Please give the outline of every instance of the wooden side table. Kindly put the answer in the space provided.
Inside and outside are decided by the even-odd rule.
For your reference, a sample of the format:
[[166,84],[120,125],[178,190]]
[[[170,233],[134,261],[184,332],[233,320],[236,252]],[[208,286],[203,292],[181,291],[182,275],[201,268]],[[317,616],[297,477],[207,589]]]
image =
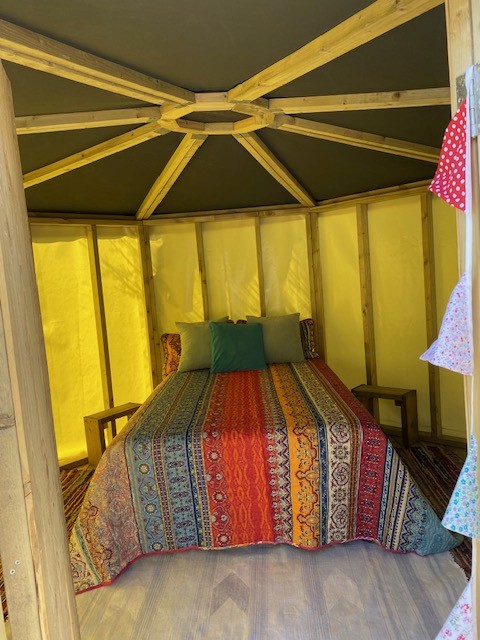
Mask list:
[[87,447],[89,465],[96,467],[102,455],[106,448],[105,437],[105,430],[110,423],[112,427],[112,436],[116,437],[116,419],[126,416],[130,418],[141,405],[137,403],[127,403],[122,405],[89,415],[84,417],[85,432]]
[[404,446],[408,447],[418,441],[418,425],[417,402],[416,390],[399,388],[384,387],[372,385],[360,385],[352,389],[352,393],[360,400],[369,411],[373,414],[373,399],[385,399],[394,400],[395,404],[401,408],[402,438],[402,442]]

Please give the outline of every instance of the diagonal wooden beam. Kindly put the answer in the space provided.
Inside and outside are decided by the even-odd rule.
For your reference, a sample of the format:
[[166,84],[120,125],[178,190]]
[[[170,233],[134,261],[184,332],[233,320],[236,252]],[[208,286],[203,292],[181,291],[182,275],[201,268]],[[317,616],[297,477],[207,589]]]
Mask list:
[[278,129],[289,132],[325,140],[401,156],[434,163],[438,163],[440,149],[407,141],[399,140],[378,135],[337,126],[308,120],[290,116],[278,116],[274,125]]
[[258,98],[278,88],[360,46],[409,21],[442,4],[444,0],[378,0],[291,54],[268,67],[230,90],[228,96],[229,101],[246,101]]
[[165,197],[188,163],[204,142],[207,136],[200,134],[186,134],[160,175],[152,186],[137,212],[136,218],[143,220],[149,218],[154,212],[158,205]]
[[114,126],[133,125],[145,123],[159,119],[161,115],[160,106],[146,107],[66,113],[23,116],[16,117],[15,122],[17,135],[35,134],[76,130]]
[[101,159],[142,143],[152,138],[166,134],[169,130],[163,129],[156,121],[143,126],[74,154],[55,162],[30,172],[24,175],[24,188],[30,187]]
[[345,111],[416,107],[450,105],[450,87],[437,88],[388,92],[348,94],[284,98],[273,98],[269,100],[269,107],[272,112],[291,114],[298,114]]
[[245,134],[235,134],[234,137],[259,163],[273,177],[302,204],[308,206],[314,206],[315,202],[312,197],[297,180],[274,155],[255,133],[247,133]]
[[0,58],[15,63],[115,93],[127,96],[149,103],[160,104],[167,100],[179,104],[186,104],[195,100],[194,93],[72,47],[0,19]]

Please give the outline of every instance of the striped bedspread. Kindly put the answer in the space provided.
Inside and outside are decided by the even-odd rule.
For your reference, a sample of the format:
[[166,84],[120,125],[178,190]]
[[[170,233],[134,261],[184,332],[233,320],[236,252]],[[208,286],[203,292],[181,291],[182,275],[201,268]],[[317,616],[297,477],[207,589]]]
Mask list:
[[372,540],[393,551],[415,551],[421,555],[445,550],[458,544],[458,539],[444,529],[386,438],[363,407],[319,358],[296,364],[270,365],[268,370],[218,374],[202,371],[172,374],[160,385],[105,452],[92,480],[70,540],[72,568],[77,592],[112,582],[131,562],[144,555],[197,548],[212,549],[259,543],[287,543],[310,550],[357,539]]

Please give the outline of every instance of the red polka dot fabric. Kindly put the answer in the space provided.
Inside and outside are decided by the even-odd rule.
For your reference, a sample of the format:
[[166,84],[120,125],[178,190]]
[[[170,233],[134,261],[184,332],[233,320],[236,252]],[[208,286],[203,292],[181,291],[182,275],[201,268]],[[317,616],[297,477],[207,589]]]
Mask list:
[[438,166],[433,180],[429,189],[449,204],[463,211],[466,211],[466,154],[467,150],[466,123],[467,113],[466,101],[464,101],[449,124],[445,132]]

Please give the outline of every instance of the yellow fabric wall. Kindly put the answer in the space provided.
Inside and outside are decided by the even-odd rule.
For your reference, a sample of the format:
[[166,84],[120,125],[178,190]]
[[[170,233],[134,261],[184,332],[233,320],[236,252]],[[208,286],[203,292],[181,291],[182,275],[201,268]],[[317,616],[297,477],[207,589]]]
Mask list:
[[153,269],[156,315],[160,333],[176,332],[176,321],[192,322],[204,320],[200,277],[199,273],[195,229],[195,224],[162,223],[162,225],[148,227]]
[[[32,224],[33,245],[47,353],[58,453],[62,464],[86,456],[83,417],[104,408],[87,235],[85,226]],[[427,347],[420,197],[412,196],[370,203],[368,209],[378,382],[382,385],[417,389],[420,429],[430,430],[428,366],[418,358]],[[98,226],[97,231],[115,405],[130,401],[141,402],[151,391],[150,355],[146,321],[138,229],[132,226]],[[323,287],[327,362],[349,388],[366,382],[356,214],[355,204],[318,213],[318,238]],[[260,313],[260,285],[254,218],[203,221],[202,230],[210,319],[228,314],[233,320]],[[176,332],[175,321],[201,321],[204,317],[195,222],[169,221],[148,225],[155,299],[154,311],[158,332]],[[297,214],[260,218],[261,261],[267,314],[273,315],[299,311],[302,318],[311,316],[309,269],[305,216]],[[440,323],[451,291],[457,279],[455,212],[435,198],[433,204],[437,304]],[[463,377],[440,369],[442,433],[465,437]],[[399,409],[385,400],[381,404],[381,423],[400,426]]]
[[266,311],[267,315],[278,315],[299,312],[302,318],[311,317],[311,308],[306,231],[305,217],[300,215],[265,218],[260,220],[260,228],[264,277]]
[[62,464],[86,456],[83,416],[104,408],[92,291],[87,240],[85,228],[60,225],[52,226],[32,225],[33,248],[46,348],[58,456]]
[[326,341],[326,361],[349,388],[365,382],[366,378],[362,312],[361,307],[359,265],[356,214],[355,206],[342,209],[336,209],[331,213],[320,214],[318,221],[319,245],[323,283],[325,333]]
[[[435,247],[435,263],[437,298],[437,312],[439,328],[450,295],[459,277],[457,265],[456,218],[455,210],[438,198],[433,197],[433,212]],[[440,385],[442,430],[447,435],[459,437],[465,437],[465,405],[463,399],[463,375],[440,368]]]
[[109,354],[110,358],[115,406],[130,402],[142,402],[152,390],[152,381],[150,367],[142,271],[139,249],[138,231],[135,227],[109,227],[97,228],[100,263],[107,329]]
[[245,318],[245,314],[254,315],[260,315],[259,281],[256,255],[255,224],[253,219],[209,222],[203,225],[203,239],[205,255],[206,275],[209,299],[210,318],[214,319],[228,314],[235,321],[240,318]]
[[[380,385],[417,389],[419,428],[428,431],[430,427],[428,365],[418,359],[427,346],[424,279],[420,200],[418,196],[371,204],[369,211],[370,244],[376,349],[378,381]],[[380,401],[380,417],[383,425],[400,425],[399,411],[392,402]]]

